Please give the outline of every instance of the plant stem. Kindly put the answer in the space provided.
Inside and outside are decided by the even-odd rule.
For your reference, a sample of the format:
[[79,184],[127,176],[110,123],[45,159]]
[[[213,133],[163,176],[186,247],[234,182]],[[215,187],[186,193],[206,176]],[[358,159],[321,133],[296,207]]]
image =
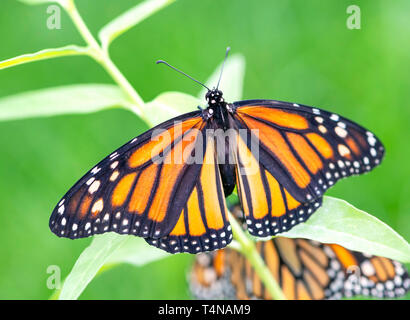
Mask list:
[[233,216],[230,212],[228,212],[229,220],[231,224],[234,237],[235,240],[240,243],[241,247],[239,251],[244,255],[251,264],[258,275],[268,290],[272,298],[276,300],[287,300],[277,282],[259,254],[254,244],[253,240],[246,235],[241,227]]
[[117,83],[128,95],[132,100],[136,107],[131,110],[144,120],[147,124],[151,126],[151,122],[145,117],[143,110],[144,102],[129,82],[124,76],[121,72],[112,61],[107,54],[101,51],[102,55],[102,65],[104,68]]
[[64,7],[78,30],[90,49],[91,55],[96,61],[102,65],[107,72],[122,89],[132,101],[135,107],[132,111],[138,114],[146,123],[151,124],[144,115],[143,110],[144,102],[137,92],[109,57],[108,52],[104,51],[89,30],[87,26],[76,8],[74,0],[67,0],[63,7]]

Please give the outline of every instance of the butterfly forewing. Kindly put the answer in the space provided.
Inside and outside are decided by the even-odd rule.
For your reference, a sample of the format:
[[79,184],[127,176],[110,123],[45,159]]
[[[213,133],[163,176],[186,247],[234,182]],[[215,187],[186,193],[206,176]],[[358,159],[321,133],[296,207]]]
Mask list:
[[[238,135],[237,164],[237,184],[245,215],[247,218],[249,231],[256,236],[274,235],[280,232],[288,230],[298,223],[303,222],[320,207],[322,194],[339,179],[349,176],[367,172],[379,164],[384,154],[384,149],[380,141],[370,132],[356,124],[337,115],[316,108],[272,100],[252,100],[238,102],[231,105],[235,111],[233,118],[238,131],[245,130],[246,134]],[[259,146],[257,156],[251,148],[255,143]],[[244,164],[242,158],[248,160]]]
[[202,134],[206,124],[197,111],[168,121],[148,131],[142,135],[132,140],[103,160],[91,170],[72,187],[54,209],[50,219],[50,228],[56,235],[72,238],[79,238],[110,231],[147,237],[158,237],[167,235],[177,223],[178,215],[174,212],[182,210],[200,172],[201,166],[195,163],[186,163],[180,155],[189,154],[195,148],[196,142],[195,137]]

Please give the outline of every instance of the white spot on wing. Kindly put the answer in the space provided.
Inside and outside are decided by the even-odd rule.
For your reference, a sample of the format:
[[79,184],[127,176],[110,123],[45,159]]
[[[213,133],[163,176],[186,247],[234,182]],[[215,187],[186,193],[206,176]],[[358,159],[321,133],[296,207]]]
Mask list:
[[376,143],[376,138],[375,140],[374,136],[368,136],[368,141],[370,145],[370,146],[374,146]]
[[336,126],[334,130],[335,130],[335,132],[339,137],[344,138],[347,136],[347,131],[344,129],[338,126]]
[[104,205],[103,200],[104,199],[99,199],[99,200],[95,202],[92,208],[91,212],[93,213],[97,213],[102,211]]
[[115,152],[111,154],[110,157],[111,160],[117,157],[118,156],[118,152]]
[[335,114],[332,114],[330,117],[330,119],[334,121],[338,121],[339,120],[339,116]]
[[90,185],[95,179],[95,177],[91,177],[86,183],[86,185]]
[[58,212],[61,216],[63,214],[65,209],[64,205],[60,206],[60,208],[58,210]]
[[344,145],[343,144],[339,144],[338,147],[338,151],[340,155],[344,157],[345,156],[350,154],[350,150]]
[[118,170],[117,170],[113,172],[109,179],[110,181],[114,181],[118,178],[119,174]]
[[318,128],[321,133],[325,134],[327,131],[326,127],[322,125],[319,125]]
[[95,180],[91,185],[88,190],[89,193],[92,194],[98,190],[100,186],[100,182],[99,180]]
[[98,172],[102,169],[97,166],[95,167],[91,170],[92,175],[93,174],[99,173]]
[[338,127],[345,129],[346,129],[346,124],[343,122],[339,122],[337,123]]

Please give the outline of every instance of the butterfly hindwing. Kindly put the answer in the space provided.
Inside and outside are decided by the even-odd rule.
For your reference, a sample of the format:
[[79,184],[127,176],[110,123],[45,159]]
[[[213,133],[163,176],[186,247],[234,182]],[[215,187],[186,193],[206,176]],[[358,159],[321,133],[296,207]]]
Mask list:
[[214,137],[207,137],[204,159],[199,176],[197,177],[195,186],[192,190],[187,201],[179,215],[178,221],[174,228],[167,236],[159,238],[147,238],[146,241],[150,244],[172,253],[181,252],[198,253],[198,252],[215,250],[224,247],[231,242],[232,238],[231,228],[228,221],[226,204],[225,202],[221,178],[216,160],[215,145]]
[[369,255],[354,251],[349,250],[339,245],[333,244],[323,244],[322,247],[327,251],[330,256],[338,262],[345,275],[345,279],[342,291],[336,292],[331,292],[333,298],[348,297],[359,295],[381,298],[393,298],[405,295],[410,290],[410,279],[407,270],[401,263],[384,257]]
[[263,165],[253,154],[241,135],[238,135],[236,144],[237,166],[237,170],[236,175],[237,179],[238,193],[244,212],[248,230],[253,236],[264,237],[274,235],[288,230],[297,224],[306,221],[311,214],[322,204],[322,197],[309,202],[303,203],[296,200],[289,192]]

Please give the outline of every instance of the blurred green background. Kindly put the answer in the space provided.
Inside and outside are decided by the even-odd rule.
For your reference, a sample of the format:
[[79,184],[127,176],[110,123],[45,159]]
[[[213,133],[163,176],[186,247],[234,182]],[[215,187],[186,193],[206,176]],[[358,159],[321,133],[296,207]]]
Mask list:
[[[384,142],[387,152],[383,165],[370,174],[341,181],[327,194],[343,199],[383,220],[406,238],[410,240],[410,165],[409,93],[410,45],[408,38],[410,30],[410,2],[406,0],[378,0],[354,1],[362,10],[362,27],[359,31],[346,28],[346,9],[353,1],[259,0],[204,0],[198,1],[180,0],[151,17],[119,38],[112,46],[111,53],[114,61],[147,102],[162,92],[174,90],[196,95],[201,88],[171,71],[155,65],[154,61],[162,57],[198,79],[205,80],[222,59],[226,46],[230,45],[233,53],[243,53],[247,63],[244,92],[244,99],[263,98],[298,102],[337,112],[372,130]],[[61,266],[63,278],[68,274],[81,251],[89,244],[90,239],[73,241],[56,237],[48,228],[48,219],[55,204],[70,186],[100,159],[148,128],[132,114],[121,109],[86,115],[75,115],[5,122],[0,123],[0,299],[47,299],[53,292],[46,287],[47,267],[53,265]],[[96,278],[80,297],[86,299],[189,299],[186,277],[192,257],[183,253],[139,268],[125,265],[113,269]],[[14,0],[3,0],[0,15],[0,60],[50,47],[83,42],[70,20],[62,11],[62,30],[50,30],[46,27],[47,5],[27,6]],[[0,71],[0,97],[34,89],[77,83],[113,83],[103,69],[88,57],[69,57],[24,65]],[[111,19],[139,2],[130,0],[76,0],[77,7],[94,34]]]

